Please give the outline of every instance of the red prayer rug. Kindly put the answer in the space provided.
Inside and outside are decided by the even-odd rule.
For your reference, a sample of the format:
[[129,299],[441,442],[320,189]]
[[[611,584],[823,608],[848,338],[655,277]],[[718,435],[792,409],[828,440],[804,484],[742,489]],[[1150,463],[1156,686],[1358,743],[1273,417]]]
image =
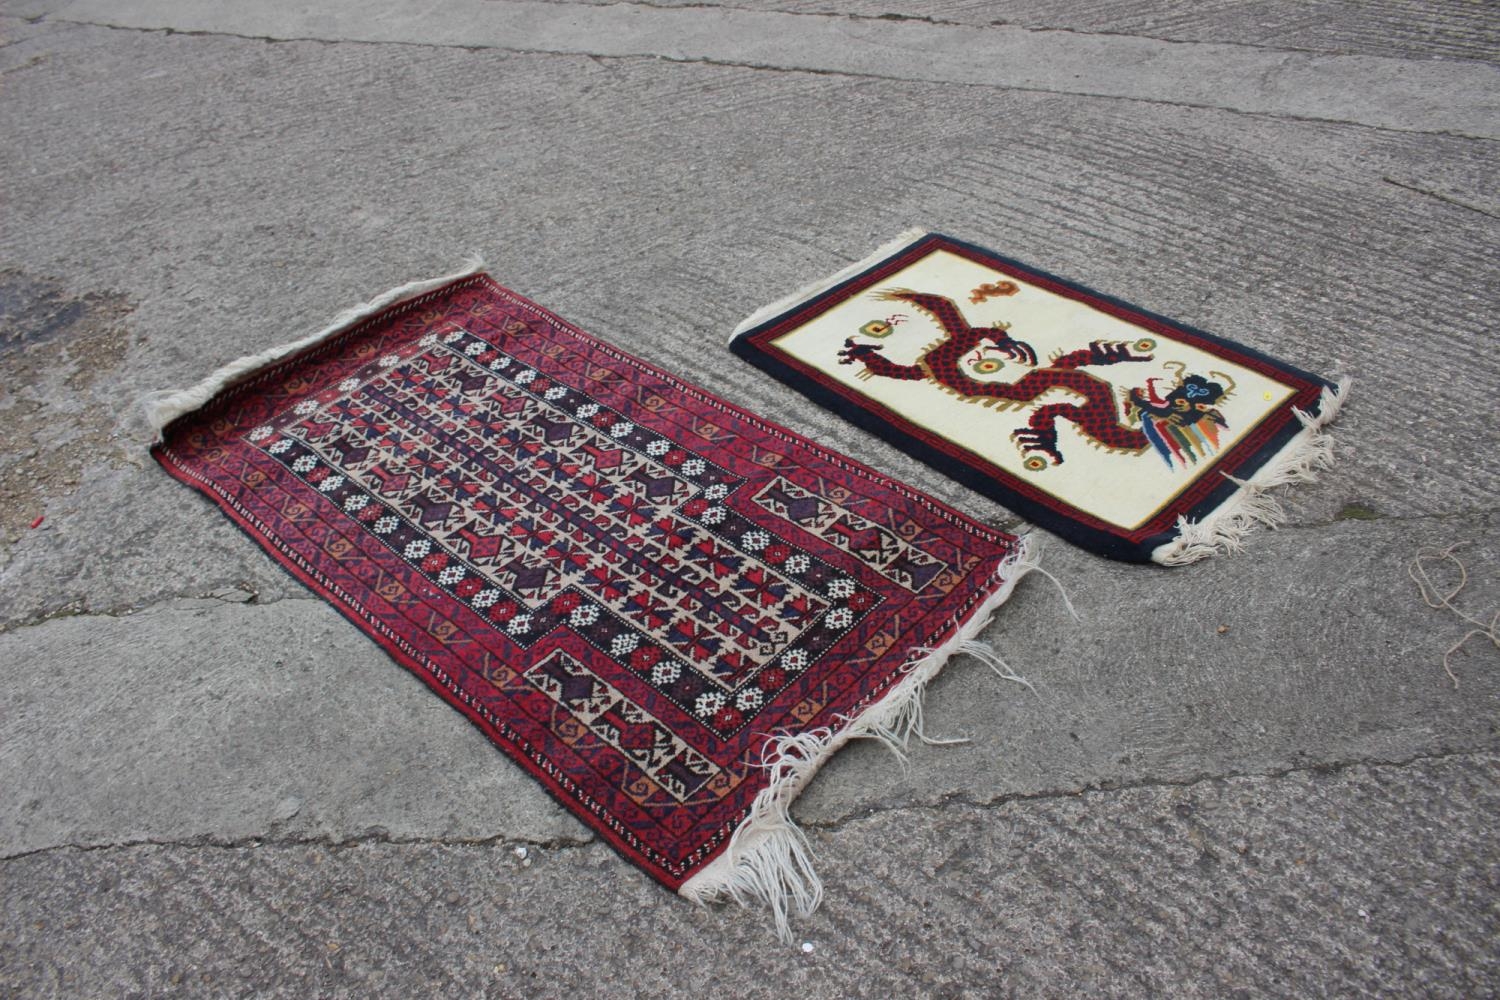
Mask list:
[[919,691],[953,652],[985,652],[974,638],[1026,568],[1022,542],[599,341],[476,271],[388,292],[307,339],[235,362],[192,389],[157,398],[152,418],[163,434],[153,454],[172,475],[203,493],[299,580],[326,599],[464,715],[618,851],[665,885],[701,902],[722,895],[770,902],[784,936],[787,908],[810,912],[820,890],[786,806],[826,758],[853,736],[876,736],[899,744],[920,727]]
[[913,231],[835,276],[762,310],[741,324],[731,342],[732,351],[851,421],[1075,544],[1113,558],[1176,565],[1239,546],[1242,533],[1256,523],[1275,524],[1283,515],[1267,488],[1309,478],[1331,460],[1330,441],[1319,431],[1336,413],[1343,389],[1290,365],[950,237]]

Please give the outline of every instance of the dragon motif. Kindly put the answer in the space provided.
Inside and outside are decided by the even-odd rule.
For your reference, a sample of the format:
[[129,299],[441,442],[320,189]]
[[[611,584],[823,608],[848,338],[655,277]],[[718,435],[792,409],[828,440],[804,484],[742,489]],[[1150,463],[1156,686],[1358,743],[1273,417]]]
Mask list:
[[[1144,388],[1132,389],[1122,407],[1111,384],[1082,368],[1153,361],[1154,342],[1146,338],[1133,343],[1097,340],[1082,348],[1055,354],[1042,366],[1032,346],[1010,336],[1008,323],[973,327],[952,300],[943,296],[904,289],[890,289],[877,294],[883,300],[906,302],[931,318],[943,333],[943,338],[928,346],[913,364],[899,364],[883,356],[881,345],[846,340],[838,355],[840,364],[863,364],[861,376],[930,381],[958,396],[989,407],[1024,408],[1052,389],[1064,389],[1081,398],[1082,402],[1053,402],[1033,407],[1025,424],[1010,435],[1025,456],[1024,466],[1033,473],[1063,462],[1056,427],[1057,420],[1070,420],[1089,440],[1110,451],[1135,454],[1153,447],[1171,466],[1175,460],[1185,465],[1217,448],[1217,428],[1226,426],[1216,406],[1233,390],[1233,381],[1215,371],[1229,386],[1185,373],[1185,366],[1177,365],[1174,385],[1163,393],[1156,390],[1162,378],[1148,379]],[[1009,382],[976,379],[970,372],[985,375],[1001,370],[1007,361],[1029,368],[1019,379]]]
[[1214,381],[1197,374],[1187,374],[1185,364],[1170,362],[1164,366],[1175,373],[1170,389],[1162,396],[1155,385],[1169,380],[1150,377],[1144,387],[1130,389],[1126,413],[1139,421],[1142,431],[1156,451],[1171,468],[1175,462],[1185,466],[1218,450],[1219,431],[1229,426],[1218,407],[1235,389],[1234,379],[1221,372],[1209,371],[1221,381]]

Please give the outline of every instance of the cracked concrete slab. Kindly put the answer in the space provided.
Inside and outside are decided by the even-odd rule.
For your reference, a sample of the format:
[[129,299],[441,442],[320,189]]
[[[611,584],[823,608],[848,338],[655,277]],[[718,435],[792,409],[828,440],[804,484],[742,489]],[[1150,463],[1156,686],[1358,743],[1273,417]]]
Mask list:
[[[1468,626],[1420,603],[1405,567],[1418,548],[1462,541],[1472,578],[1461,605],[1480,615],[1498,608],[1496,497],[1500,495],[1500,366],[1483,345],[1497,309],[1500,164],[1494,141],[1144,101],[824,73],[426,45],[267,41],[94,27],[50,19],[58,0],[0,0],[2,15],[0,287],[8,378],[0,386],[0,721],[0,844],[12,858],[0,870],[0,993],[413,994],[429,981],[458,994],[523,995],[599,984],[559,954],[601,954],[634,994],[803,988],[809,994],[1305,994],[1313,966],[1349,992],[1481,994],[1500,981],[1477,947],[1496,921],[1474,893],[1493,881],[1494,846],[1483,839],[1500,696],[1495,650],[1472,643],[1445,676],[1441,654]],[[1174,572],[1112,565],[1055,542],[1045,558],[1085,617],[1075,625],[1045,579],[1028,580],[988,635],[1039,688],[1035,697],[959,659],[930,692],[928,726],[970,744],[916,749],[905,774],[877,747],[850,747],[819,777],[795,811],[812,828],[831,902],[809,926],[815,960],[777,951],[760,921],[735,912],[683,910],[598,843],[517,860],[516,842],[573,843],[588,836],[447,708],[288,577],[214,510],[146,461],[136,398],[316,328],[341,307],[484,250],[497,277],[597,334],[992,522],[1017,527],[1014,517],[747,369],[720,346],[732,325],[759,305],[847,263],[913,222],[953,233],[1322,372],[1353,374],[1355,393],[1335,429],[1338,463],[1320,482],[1287,494],[1289,529],[1253,536],[1246,554]],[[940,22],[993,16],[1043,27],[1200,38],[1279,59],[1297,24],[1288,5],[1062,4],[1041,14],[939,0],[909,8]],[[1382,0],[1362,29],[1341,4],[1305,35],[1319,52],[1391,56],[1421,91],[1439,54],[1481,63],[1497,19]],[[1275,825],[1341,864],[1338,875],[1268,881],[1238,862],[1222,830]],[[1183,784],[1234,793],[1199,837],[1219,864],[1156,836]],[[753,963],[686,974],[661,942],[689,940]],[[828,49],[912,38],[874,20]],[[525,978],[494,976],[490,941],[506,942]],[[1448,105],[1468,115],[1498,94],[1482,80]],[[1359,62],[1316,61],[1350,88],[1367,86]],[[830,22],[874,11],[864,0],[829,0]],[[746,11],[659,11],[701,25]],[[1376,895],[1367,918],[1329,902]],[[621,11],[562,10],[597,27]],[[448,913],[473,890],[486,910]],[[332,950],[313,928],[346,927]]]
[[1054,544],[1045,554],[1083,620],[1075,624],[1045,580],[1029,579],[986,636],[1035,685],[1036,696],[998,680],[978,665],[957,660],[929,691],[926,719],[934,735],[969,737],[963,746],[921,749],[909,772],[893,776],[889,755],[873,745],[852,748],[833,761],[798,803],[798,814],[812,820],[854,813],[872,798],[904,805],[958,799],[981,802],[1012,795],[1282,770],[1356,760],[1395,760],[1494,744],[1500,735],[1492,708],[1500,703],[1500,651],[1477,644],[1452,664],[1463,673],[1456,689],[1441,667],[1442,653],[1471,627],[1446,612],[1435,612],[1419,600],[1406,568],[1414,552],[1467,541],[1464,557],[1478,572],[1463,598],[1471,610],[1500,609],[1500,537],[1494,514],[1459,519],[1344,521],[1323,528],[1286,531],[1259,539],[1255,552],[1220,563],[1142,574],[1138,567],[1102,563]]
[[347,841],[366,837],[517,840],[588,839],[591,835],[519,768],[507,767],[489,742],[321,600],[284,600],[268,606],[211,598],[181,601],[121,618],[65,617],[0,637],[0,662],[29,664],[29,669],[10,679],[0,718],[0,779],[12,807],[0,815],[0,857],[67,844],[86,847],[126,842],[233,842],[277,836]]
[[[1500,564],[1500,535],[1494,515],[1459,518],[1361,520],[1269,535],[1247,557],[1172,572],[1109,563],[1053,545],[1046,562],[1067,586],[1082,621],[1072,622],[1056,593],[1039,577],[1028,581],[987,636],[1036,687],[1034,695],[960,658],[929,689],[927,719],[936,736],[969,738],[967,745],[916,749],[906,770],[876,745],[852,746],[830,763],[794,808],[803,823],[831,823],[870,808],[1005,798],[1368,760],[1400,760],[1495,743],[1495,715],[1475,708],[1500,702],[1499,657],[1479,646],[1453,661],[1461,683],[1456,689],[1440,666],[1442,653],[1468,626],[1418,600],[1405,568],[1414,551],[1467,541],[1463,556],[1476,568]],[[583,827],[464,721],[318,599],[256,605],[248,592],[229,590],[218,599],[181,600],[126,617],[71,616],[0,635],[0,661],[31,665],[9,680],[0,720],[0,781],[17,807],[0,816],[0,857],[51,848],[138,842],[229,842],[285,836],[346,841],[377,834],[396,839],[588,839]],[[1500,578],[1477,573],[1464,605],[1500,609]],[[1309,602],[1318,606],[1316,629],[1302,617]]]
[[49,852],[8,863],[0,901],[0,989],[35,997],[152,995],[574,997],[578,996],[893,997],[1224,997],[1324,995],[1470,997],[1489,993],[1497,980],[1495,893],[1500,887],[1488,820],[1500,806],[1500,758],[1467,755],[1412,763],[1084,794],[1000,805],[880,812],[810,836],[830,881],[828,903],[797,930],[806,950],[767,948],[764,935],[732,907],[700,909],[669,897],[598,844],[564,850],[436,845],[362,845],[341,849],[278,843],[234,849],[165,847]]
[[599,6],[501,0],[459,0],[437,8],[424,4],[396,5],[380,0],[350,0],[331,8],[289,8],[272,0],[242,0],[232,5],[205,5],[183,0],[74,0],[47,16],[64,21],[114,27],[232,35],[254,39],[418,44],[611,57],[648,57],[689,62],[1141,100],[1489,138],[1500,137],[1499,67],[1478,61],[1413,61],[1361,55],[1324,55],[1202,42],[1184,43],[1132,36],[1037,31],[1010,25],[960,26],[925,20],[833,17],[724,7],[664,7],[627,3]]

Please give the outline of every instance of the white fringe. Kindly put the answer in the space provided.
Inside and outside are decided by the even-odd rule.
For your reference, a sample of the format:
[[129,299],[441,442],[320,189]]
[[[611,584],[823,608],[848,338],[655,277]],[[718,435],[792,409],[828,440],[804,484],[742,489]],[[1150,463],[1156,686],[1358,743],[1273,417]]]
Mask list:
[[817,280],[782,298],[761,308],[737,325],[730,337],[731,342],[746,331],[783,312],[788,311],[797,305],[818,295],[910,245],[928,234],[927,230],[911,227],[864,258],[829,277]]
[[1318,471],[1329,467],[1333,462],[1332,439],[1322,429],[1334,420],[1345,399],[1351,380],[1345,377],[1334,387],[1325,387],[1320,397],[1318,414],[1314,415],[1298,409],[1293,411],[1305,428],[1249,479],[1243,480],[1228,476],[1241,487],[1223,504],[1200,522],[1181,517],[1177,521],[1177,538],[1154,549],[1152,556],[1153,562],[1171,566],[1184,565],[1216,554],[1242,551],[1244,535],[1258,524],[1275,528],[1287,517],[1278,499],[1268,493],[1271,487],[1314,480]]
[[822,766],[852,738],[877,739],[903,760],[912,736],[930,743],[963,742],[930,740],[923,731],[922,699],[926,687],[954,653],[976,655],[1003,676],[1031,687],[1005,665],[990,646],[976,640],[1021,579],[1036,566],[1036,557],[1028,540],[1022,539],[1015,553],[997,573],[998,586],[943,645],[929,649],[907,667],[907,675],[882,698],[855,717],[839,719],[840,725],[799,733],[774,734],[763,749],[762,764],[769,773],[769,783],[754,799],[748,815],[732,836],[725,851],[681,886],[679,894],[702,905],[726,897],[746,907],[755,901],[771,909],[779,939],[790,944],[789,912],[806,918],[821,902],[822,883],[814,870],[807,840],[788,814],[791,803]]
[[190,388],[149,393],[142,401],[146,418],[158,442],[164,428],[174,420],[203,406],[223,390],[256,373],[273,363],[340,333],[362,320],[400,301],[441,287],[451,282],[484,270],[483,259],[477,253],[468,256],[462,269],[439,277],[412,282],[389,290],[364,303],[345,310],[336,316],[322,329],[305,337],[236,359],[215,371]]

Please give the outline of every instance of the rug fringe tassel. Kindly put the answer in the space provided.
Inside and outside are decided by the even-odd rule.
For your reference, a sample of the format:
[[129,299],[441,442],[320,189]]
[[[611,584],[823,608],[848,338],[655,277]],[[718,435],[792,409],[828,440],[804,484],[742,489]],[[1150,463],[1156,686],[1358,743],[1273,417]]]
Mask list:
[[975,641],[967,641],[959,644],[959,651],[979,660],[987,666],[1002,679],[1017,683],[1025,687],[1036,695],[1036,689],[1025,677],[1018,674],[1008,665],[991,644]]
[[467,258],[462,269],[442,276],[409,283],[391,289],[362,304],[344,310],[322,329],[305,337],[239,358],[221,367],[190,388],[149,393],[142,400],[145,417],[158,442],[162,439],[162,432],[173,420],[199,409],[223,390],[256,373],[273,363],[318,344],[342,332],[362,320],[402,300],[434,290],[485,269],[484,260],[476,253]]
[[1344,378],[1336,386],[1323,388],[1317,414],[1293,410],[1304,427],[1282,450],[1248,479],[1229,477],[1241,488],[1208,517],[1197,522],[1180,516],[1177,523],[1177,537],[1153,550],[1152,561],[1170,566],[1183,565],[1218,554],[1242,551],[1245,535],[1257,525],[1275,527],[1284,522],[1286,515],[1279,500],[1267,491],[1278,486],[1315,480],[1319,470],[1329,468],[1333,462],[1332,438],[1322,430],[1334,420],[1346,398],[1352,380]]
[[789,814],[791,803],[822,766],[852,738],[877,739],[904,762],[911,738],[937,744],[965,741],[929,739],[924,732],[922,702],[926,687],[954,654],[969,653],[1010,679],[1031,686],[1004,664],[991,645],[977,639],[1021,579],[1036,567],[1037,557],[1030,541],[1024,538],[996,576],[1000,584],[943,645],[924,650],[907,668],[907,675],[879,701],[856,716],[839,719],[839,725],[796,734],[782,732],[769,738],[762,751],[762,766],[769,772],[769,783],[754,799],[748,815],[732,836],[725,851],[681,886],[679,894],[701,904],[728,898],[747,908],[755,902],[770,909],[779,939],[791,943],[790,915],[805,917],[814,912],[822,899],[822,884],[814,868],[808,842]]
[[928,230],[911,227],[864,258],[833,275],[808,284],[786,296],[759,309],[736,326],[730,337],[731,342],[746,331],[808,299],[812,298],[866,269],[872,264],[915,242],[928,234]]

